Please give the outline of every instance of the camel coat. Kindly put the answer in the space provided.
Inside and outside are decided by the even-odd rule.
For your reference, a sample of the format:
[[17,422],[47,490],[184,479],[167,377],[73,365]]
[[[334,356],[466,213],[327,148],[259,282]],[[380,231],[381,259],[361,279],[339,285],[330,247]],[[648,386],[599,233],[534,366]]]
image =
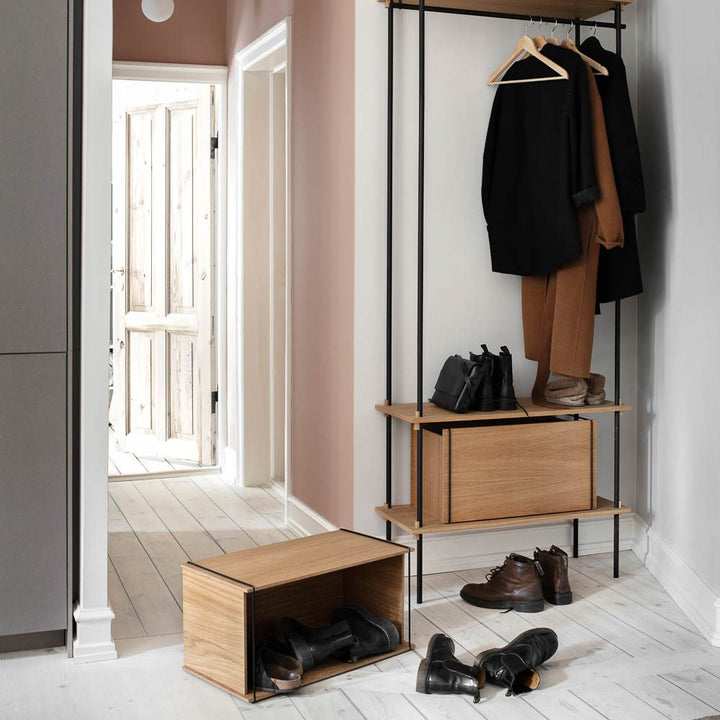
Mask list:
[[600,197],[593,202],[581,206],[577,209],[582,249],[580,257],[556,271],[542,276],[522,277],[522,303],[525,352],[527,359],[539,361],[533,397],[537,401],[544,401],[544,389],[551,373],[574,377],[589,377],[592,354],[599,252],[601,245],[610,250],[624,245],[623,222],[610,155],[602,104],[592,70],[586,67],[591,107],[593,150]]

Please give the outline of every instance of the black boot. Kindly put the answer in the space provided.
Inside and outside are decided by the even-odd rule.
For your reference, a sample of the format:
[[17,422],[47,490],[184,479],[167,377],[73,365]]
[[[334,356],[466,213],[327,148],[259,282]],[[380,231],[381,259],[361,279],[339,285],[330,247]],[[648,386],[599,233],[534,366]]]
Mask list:
[[354,643],[347,647],[350,661],[355,662],[368,656],[386,653],[395,650],[399,644],[399,633],[395,625],[388,620],[376,617],[365,608],[355,605],[348,605],[334,611],[331,616],[333,621],[337,623],[345,621],[349,626],[354,637]]
[[422,660],[418,669],[416,688],[417,692],[432,694],[468,694],[473,696],[474,702],[478,702],[480,698],[480,689],[485,685],[485,671],[483,667],[474,668],[463,664],[454,656],[455,647],[452,639],[443,634],[439,633],[432,636],[429,642],[426,658]]
[[499,357],[489,352],[486,345],[482,343],[483,354],[477,355],[471,352],[470,357],[471,361],[482,363],[486,365],[486,371],[479,387],[476,393],[476,399],[475,410],[482,411],[489,411],[498,409],[499,405],[499,399],[496,394],[495,381],[499,365]]
[[550,628],[538,628],[523,632],[503,648],[494,648],[479,654],[474,663],[474,668],[484,668],[488,681],[507,688],[509,694],[525,692],[536,689],[539,683],[539,676],[535,669],[557,652],[558,642],[556,633]]
[[306,626],[291,618],[283,618],[282,625],[286,639],[296,657],[301,663],[304,670],[308,670],[316,664],[338,650],[352,646],[356,642],[348,622],[343,620],[327,627],[317,628]]
[[499,384],[498,409],[507,411],[516,409],[517,403],[513,383],[512,356],[506,346],[502,346],[495,366],[499,369],[496,388]]

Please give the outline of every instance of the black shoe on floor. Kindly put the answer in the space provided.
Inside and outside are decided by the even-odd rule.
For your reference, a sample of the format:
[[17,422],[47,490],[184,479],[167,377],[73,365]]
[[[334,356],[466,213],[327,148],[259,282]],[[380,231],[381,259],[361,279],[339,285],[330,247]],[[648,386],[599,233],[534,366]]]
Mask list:
[[453,640],[441,632],[432,636],[429,642],[426,656],[420,663],[418,670],[416,682],[416,691],[429,694],[467,694],[473,696],[473,700],[477,703],[480,698],[480,689],[485,685],[485,671],[483,667],[474,668],[460,662],[454,655],[455,648]]
[[507,694],[518,694],[536,689],[539,683],[539,676],[535,669],[556,653],[558,646],[558,640],[555,632],[548,628],[537,628],[523,632],[504,647],[489,649],[476,656],[474,668],[484,668],[488,681],[507,688]]

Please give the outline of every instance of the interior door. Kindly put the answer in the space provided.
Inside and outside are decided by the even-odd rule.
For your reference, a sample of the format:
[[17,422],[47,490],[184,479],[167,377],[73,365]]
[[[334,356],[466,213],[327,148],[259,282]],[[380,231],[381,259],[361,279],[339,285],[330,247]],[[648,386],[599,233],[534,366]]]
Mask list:
[[214,447],[211,393],[215,389],[214,368],[214,163],[210,157],[210,140],[214,124],[214,88],[208,85],[115,80],[113,84],[113,356],[115,384],[110,416],[120,449],[139,454],[195,461],[207,466],[214,463]]

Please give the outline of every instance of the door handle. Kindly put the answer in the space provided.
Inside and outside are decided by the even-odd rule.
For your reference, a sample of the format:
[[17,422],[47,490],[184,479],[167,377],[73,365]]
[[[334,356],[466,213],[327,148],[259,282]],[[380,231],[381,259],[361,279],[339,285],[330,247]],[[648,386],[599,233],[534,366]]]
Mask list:
[[120,268],[112,268],[111,271],[112,273],[116,273],[122,275],[126,274],[125,273],[125,269],[122,267]]

